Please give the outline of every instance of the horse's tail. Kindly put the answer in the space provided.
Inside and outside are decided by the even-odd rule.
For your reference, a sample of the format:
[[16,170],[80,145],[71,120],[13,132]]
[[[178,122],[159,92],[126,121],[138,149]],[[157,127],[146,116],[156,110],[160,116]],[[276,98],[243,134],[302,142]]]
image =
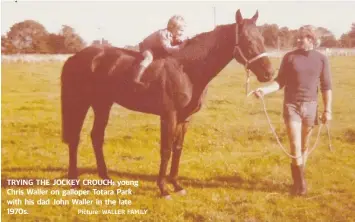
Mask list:
[[61,104],[62,126],[62,141],[67,144],[74,143],[79,141],[80,133],[86,114],[90,106],[89,96],[86,89],[90,88],[88,79],[88,76],[84,74],[85,68],[83,69],[81,62],[76,60],[78,59],[74,55],[67,60],[64,64],[61,75]]

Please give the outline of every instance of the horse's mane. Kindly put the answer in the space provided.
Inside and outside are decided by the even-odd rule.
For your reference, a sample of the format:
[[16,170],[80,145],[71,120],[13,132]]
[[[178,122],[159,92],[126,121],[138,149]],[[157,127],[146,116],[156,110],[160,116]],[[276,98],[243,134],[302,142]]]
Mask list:
[[173,57],[184,60],[199,60],[205,58],[209,52],[213,50],[214,48],[218,48],[223,38],[223,36],[226,36],[229,31],[233,28],[232,24],[229,24],[225,25],[221,25],[217,26],[214,30],[208,32],[204,32],[195,36],[187,41],[186,45],[182,50],[177,53],[174,54]]
[[[178,52],[168,56],[176,59],[185,61],[202,60],[212,51],[220,45],[223,41],[228,40],[223,36],[227,36],[232,27],[233,28],[232,24],[225,25],[221,25],[217,26],[214,30],[208,32],[204,32],[199,34],[188,40],[185,47]],[[104,51],[106,55],[111,54],[109,55],[118,56],[124,54],[124,55],[131,56],[136,58],[143,59],[143,57],[140,52],[129,49],[119,47],[109,46],[93,46],[90,48],[98,48]]]

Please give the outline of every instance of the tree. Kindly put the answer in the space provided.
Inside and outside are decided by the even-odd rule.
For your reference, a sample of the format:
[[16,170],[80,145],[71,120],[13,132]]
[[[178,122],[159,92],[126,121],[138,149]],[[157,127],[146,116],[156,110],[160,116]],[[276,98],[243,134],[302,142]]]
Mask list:
[[355,45],[352,44],[352,40],[348,33],[344,34],[342,34],[342,37],[341,35],[339,42],[339,46],[345,48],[349,48],[355,46]]
[[293,34],[291,29],[290,31],[287,27],[283,27],[279,29],[278,36],[279,47],[283,49],[286,48],[291,48],[293,45]]
[[65,52],[64,41],[64,37],[60,35],[56,34],[49,34],[48,38],[48,42],[50,53],[54,54],[61,53]]
[[339,46],[342,47],[346,48],[355,47],[355,23],[352,23],[351,30],[348,32],[343,34],[340,38],[338,42]]
[[352,26],[350,32],[348,34],[350,38],[355,39],[355,23],[352,23]]
[[277,48],[278,46],[278,38],[279,30],[278,25],[274,24],[268,25],[270,24],[265,24],[261,27],[263,38],[264,36],[264,42],[265,46],[267,46],[273,48]]
[[350,32],[349,31],[348,35],[350,39],[351,45],[348,47],[355,47],[355,23],[352,23],[352,26]]
[[323,27],[317,27],[316,32],[321,41],[320,46],[325,47],[336,47],[337,45],[337,41],[333,33],[329,30]]
[[63,44],[64,48],[63,53],[74,53],[79,51],[84,48],[86,44],[83,40],[79,35],[75,33],[75,31],[72,27],[65,25],[64,24],[60,32],[60,36],[64,37],[63,38]]
[[330,36],[325,36],[321,37],[321,42],[320,46],[322,47],[326,47],[329,48],[336,47],[337,45],[337,41],[334,35]]
[[25,20],[25,21],[17,23],[12,26],[7,34],[7,38],[11,45],[13,46],[14,52],[21,53],[44,53],[48,52],[48,48],[47,39],[48,33],[43,25],[33,20]]
[[8,36],[2,35],[1,38],[1,52],[4,54],[10,54],[15,52],[15,49],[11,42],[7,37]]

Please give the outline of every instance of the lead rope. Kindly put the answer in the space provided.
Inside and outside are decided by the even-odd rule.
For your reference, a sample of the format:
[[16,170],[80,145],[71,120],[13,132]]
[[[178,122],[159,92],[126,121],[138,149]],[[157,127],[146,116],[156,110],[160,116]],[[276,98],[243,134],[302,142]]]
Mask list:
[[283,145],[282,145],[276,132],[272,124],[266,108],[265,102],[263,97],[261,97],[261,99],[263,106],[263,110],[267,119],[269,125],[271,130],[277,141],[280,147],[285,154],[291,158],[297,159],[301,157],[304,157],[302,158],[309,156],[315,149],[318,142],[323,124],[322,124],[319,126],[317,135],[316,140],[311,150],[308,151],[308,149],[305,150],[303,155],[297,157],[297,156],[292,155],[286,151],[286,150]]
[[268,122],[271,130],[277,141],[279,145],[282,150],[288,157],[292,158],[297,159],[301,157],[303,158],[304,166],[305,164],[305,158],[306,158],[315,150],[318,143],[318,141],[320,137],[321,130],[323,126],[324,125],[326,125],[328,134],[329,147],[328,145],[330,151],[333,151],[333,148],[331,144],[331,139],[329,126],[328,124],[322,124],[319,126],[316,140],[312,148],[308,151],[308,149],[305,150],[303,155],[297,157],[288,153],[284,147],[281,143],[277,134],[273,126],[272,125],[271,121],[266,108],[265,102],[263,97],[261,97],[261,100],[263,105],[263,109]]
[[331,138],[330,129],[327,123],[326,127],[327,125],[327,131],[329,144],[328,147],[331,152],[335,151],[334,150],[333,147],[331,143]]
[[249,86],[251,74],[250,76],[250,70],[247,68],[245,68],[246,72],[246,80],[245,87],[246,95],[250,94],[249,93]]

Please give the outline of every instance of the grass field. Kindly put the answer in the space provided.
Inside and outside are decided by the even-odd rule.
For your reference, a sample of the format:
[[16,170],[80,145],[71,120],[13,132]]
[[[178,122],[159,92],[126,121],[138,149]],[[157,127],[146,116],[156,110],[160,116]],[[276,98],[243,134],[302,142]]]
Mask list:
[[[330,57],[334,88],[333,119],[331,126],[332,142],[336,152],[329,152],[326,131],[323,131],[318,147],[308,159],[306,176],[309,187],[309,195],[301,198],[289,196],[288,191],[291,182],[290,159],[282,153],[272,135],[262,110],[261,102],[253,98],[245,98],[243,85],[245,76],[243,68],[234,62],[229,65],[211,82],[205,105],[199,113],[195,114],[186,137],[180,170],[180,176],[182,183],[189,193],[185,196],[172,195],[173,201],[158,199],[159,192],[155,182],[160,160],[159,149],[159,117],[133,112],[115,105],[112,110],[106,133],[104,152],[110,176],[116,180],[138,180],[140,185],[132,196],[132,208],[144,208],[149,210],[148,215],[106,215],[90,216],[77,214],[78,208],[95,209],[96,205],[83,207],[70,205],[64,206],[22,206],[31,214],[25,215],[7,215],[7,201],[17,197],[6,194],[6,186],[2,186],[2,221],[249,221],[355,221],[355,102],[354,88],[355,84],[355,57]],[[11,63],[2,65],[2,182],[11,178],[66,178],[68,162],[68,148],[61,142],[60,87],[60,74],[62,63],[40,63],[32,64]],[[90,109],[81,136],[81,143],[79,149],[78,164],[81,174],[79,179],[97,179],[95,158],[90,139],[90,133],[93,116]],[[286,147],[288,145],[282,118],[282,105],[283,91],[266,97],[266,104],[275,127]],[[92,194],[88,199],[106,198],[119,199],[111,196],[96,197]],[[253,78],[251,89],[261,85]],[[279,66],[279,60],[273,60],[275,67]],[[20,198],[40,199],[25,195]],[[110,209],[128,207],[104,207]],[[313,132],[312,145],[316,136]],[[49,195],[40,198],[54,198]]]

